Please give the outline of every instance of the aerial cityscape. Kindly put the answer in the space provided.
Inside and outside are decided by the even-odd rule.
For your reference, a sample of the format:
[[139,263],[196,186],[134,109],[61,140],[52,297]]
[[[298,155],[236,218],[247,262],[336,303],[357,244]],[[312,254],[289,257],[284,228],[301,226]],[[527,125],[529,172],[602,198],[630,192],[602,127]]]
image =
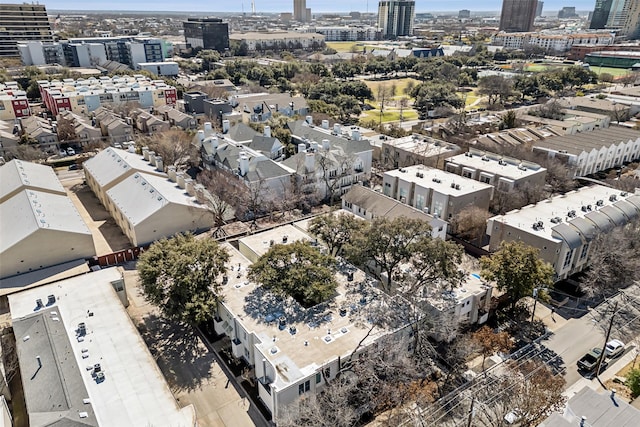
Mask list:
[[640,0],[495,0],[434,2],[423,0],[354,0],[345,3],[308,0],[247,0],[229,3],[95,2],[55,0],[0,5],[0,427],[290,427],[413,426],[474,427],[640,427]]

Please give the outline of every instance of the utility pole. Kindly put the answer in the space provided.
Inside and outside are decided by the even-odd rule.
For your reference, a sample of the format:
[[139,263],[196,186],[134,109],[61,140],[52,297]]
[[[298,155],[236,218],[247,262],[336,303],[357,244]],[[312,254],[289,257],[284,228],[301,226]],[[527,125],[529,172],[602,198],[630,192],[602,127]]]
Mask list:
[[618,302],[616,301],[613,308],[610,320],[610,324],[609,324],[601,354],[598,361],[596,369],[596,374],[595,372],[596,377],[603,387],[606,389],[605,385],[600,380],[599,375],[602,363],[605,357],[606,344],[609,340],[610,334],[612,329],[613,323],[614,318],[617,311]]
[[472,399],[468,417],[467,427],[471,427],[472,423],[474,407],[475,400],[475,396],[473,396]]

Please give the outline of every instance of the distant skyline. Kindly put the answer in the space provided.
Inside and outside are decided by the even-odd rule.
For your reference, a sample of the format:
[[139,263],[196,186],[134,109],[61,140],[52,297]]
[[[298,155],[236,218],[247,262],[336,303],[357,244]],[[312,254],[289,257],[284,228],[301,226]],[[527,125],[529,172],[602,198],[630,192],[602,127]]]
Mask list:
[[[251,0],[238,0],[230,2],[222,1],[212,1],[205,4],[201,1],[193,0],[174,1],[160,0],[138,0],[134,1],[116,0],[95,0],[91,2],[84,0],[48,0],[39,2],[46,6],[48,10],[103,10],[162,11],[200,12],[204,14],[212,12],[241,12],[243,8],[245,12],[251,12]],[[503,0],[449,0],[445,1],[425,0],[416,0],[416,12],[420,13],[436,11],[457,11],[461,9],[468,9],[472,11],[499,11]],[[334,12],[348,12],[353,11],[377,13],[378,0],[348,0],[340,1],[316,0],[307,0],[307,7],[311,8],[313,13]],[[575,6],[577,10],[593,10],[596,0],[544,0],[544,11],[557,11],[566,6]],[[293,0],[255,0],[257,12],[293,12]]]

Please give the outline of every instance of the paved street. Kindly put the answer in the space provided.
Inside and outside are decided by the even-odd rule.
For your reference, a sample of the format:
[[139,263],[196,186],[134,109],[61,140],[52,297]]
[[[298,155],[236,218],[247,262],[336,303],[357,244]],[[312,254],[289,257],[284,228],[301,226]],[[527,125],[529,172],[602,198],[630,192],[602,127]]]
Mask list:
[[248,401],[240,396],[232,384],[227,381],[227,377],[217,362],[215,355],[207,348],[197,333],[190,328],[169,322],[158,316],[157,310],[144,300],[137,286],[137,271],[128,269],[125,273],[125,278],[130,305],[128,311],[134,322],[140,330],[180,406],[194,405],[199,427],[251,427],[255,425],[248,413],[250,406]]

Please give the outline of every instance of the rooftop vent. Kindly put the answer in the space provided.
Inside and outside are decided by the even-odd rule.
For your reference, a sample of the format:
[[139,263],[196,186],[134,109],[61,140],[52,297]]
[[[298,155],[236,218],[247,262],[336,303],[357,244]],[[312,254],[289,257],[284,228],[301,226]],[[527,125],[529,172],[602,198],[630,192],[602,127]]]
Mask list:
[[561,223],[562,221],[563,220],[559,217],[553,217],[555,218],[551,218],[550,221],[555,224]]
[[568,212],[567,215],[570,218],[575,218],[576,216],[576,211],[574,210],[572,210]]
[[421,172],[416,172],[416,177],[423,178],[424,176],[425,175]]
[[614,194],[612,195],[610,195],[609,200],[609,201],[613,202],[617,200],[617,196]]
[[473,154],[470,152],[466,152],[465,155],[467,157],[473,157]]
[[538,222],[533,223],[533,229],[537,231],[539,230],[543,230],[544,229],[544,225],[542,221],[538,221]]
[[599,206],[603,206],[604,203],[603,200],[597,200],[596,205],[596,206],[601,207]]
[[438,178],[433,178],[432,181],[436,183],[441,183],[441,180]]

